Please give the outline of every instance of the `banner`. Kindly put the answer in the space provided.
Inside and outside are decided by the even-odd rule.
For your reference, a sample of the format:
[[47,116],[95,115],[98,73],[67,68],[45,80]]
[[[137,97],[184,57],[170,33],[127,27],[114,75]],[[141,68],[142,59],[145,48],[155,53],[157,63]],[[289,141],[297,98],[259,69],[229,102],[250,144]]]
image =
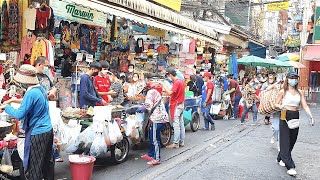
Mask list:
[[289,2],[280,2],[276,3],[272,3],[267,5],[267,11],[275,11],[288,10],[289,8]]
[[159,29],[155,28],[148,28],[147,34],[154,36],[161,37],[165,37],[166,35],[166,31],[164,30]]
[[73,3],[68,2],[64,0],[50,0],[50,6],[53,10],[54,11],[54,15],[61,18],[66,20],[75,21],[81,23],[98,26],[105,27],[106,25],[107,14],[98,11],[85,7],[77,5]]
[[153,0],[154,2],[158,2],[157,3],[172,9],[177,11],[180,12],[181,8],[181,6],[182,0]]
[[314,23],[315,21],[314,28],[314,33],[313,37],[315,45],[316,44],[320,44],[320,7],[317,3],[317,6],[315,12],[315,17],[314,15],[315,20]]

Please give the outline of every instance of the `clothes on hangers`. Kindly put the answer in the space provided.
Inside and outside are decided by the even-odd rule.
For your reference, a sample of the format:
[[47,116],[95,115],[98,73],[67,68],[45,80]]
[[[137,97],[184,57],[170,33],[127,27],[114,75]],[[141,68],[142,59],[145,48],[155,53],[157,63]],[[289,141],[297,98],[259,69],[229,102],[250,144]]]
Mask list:
[[36,18],[37,22],[37,27],[41,30],[45,30],[47,28],[48,24],[48,20],[51,16],[51,8],[46,6],[41,7],[43,8],[37,8]]
[[8,33],[9,39],[10,44],[16,45],[18,44],[19,30],[19,8],[17,0],[10,0],[9,5],[9,29]]
[[26,29],[31,30],[35,30],[35,26],[36,18],[37,11],[34,7],[30,7],[26,9],[24,14],[24,18],[26,23]]
[[9,21],[8,7],[7,2],[8,1],[4,0],[2,4],[1,15],[1,27],[0,31],[1,29],[0,35],[1,33],[0,43],[2,43],[4,41],[8,40]]
[[24,59],[26,54],[31,54],[31,49],[32,51],[33,44],[36,40],[36,36],[32,34],[33,35],[29,36],[28,35],[23,37],[22,39],[21,46],[21,57],[22,61]]

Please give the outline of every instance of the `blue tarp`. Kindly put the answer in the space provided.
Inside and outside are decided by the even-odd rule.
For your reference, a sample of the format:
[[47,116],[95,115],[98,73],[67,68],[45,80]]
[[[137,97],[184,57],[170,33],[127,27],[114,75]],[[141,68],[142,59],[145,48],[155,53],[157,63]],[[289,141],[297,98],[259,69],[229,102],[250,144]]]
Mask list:
[[255,43],[251,42],[249,42],[248,46],[250,51],[250,55],[256,56],[262,58],[266,58],[266,47],[264,47]]

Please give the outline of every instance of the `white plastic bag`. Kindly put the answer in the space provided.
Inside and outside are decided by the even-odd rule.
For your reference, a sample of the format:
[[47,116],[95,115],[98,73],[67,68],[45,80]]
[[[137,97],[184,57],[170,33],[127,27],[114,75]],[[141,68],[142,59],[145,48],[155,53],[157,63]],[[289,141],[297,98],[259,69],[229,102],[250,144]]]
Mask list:
[[131,137],[132,135],[133,128],[134,130],[136,125],[135,120],[135,116],[132,115],[126,118],[127,125],[126,134],[128,137]]
[[97,133],[96,132],[96,136],[94,140],[90,149],[90,155],[91,155],[95,157],[102,157],[106,156],[107,151],[108,149],[107,150],[107,145],[106,145],[103,133],[99,133],[101,132]]
[[83,131],[81,132],[77,140],[80,142],[78,143],[82,143],[82,141],[85,145],[86,146],[90,143],[92,143],[94,141],[96,133],[95,135],[95,132],[93,127],[92,125],[88,127]]
[[64,124],[62,124],[58,134],[59,134],[59,140],[60,140],[62,144],[68,144],[69,142],[73,140],[73,141],[77,139],[80,134],[81,129],[81,125],[71,126]]
[[217,104],[212,104],[210,110],[210,114],[214,115],[218,115],[221,109],[221,103]]
[[3,154],[1,162],[0,170],[5,173],[9,174],[13,172],[13,167],[11,159],[11,154],[7,148],[5,148]]
[[123,138],[121,131],[117,122],[116,121],[112,121],[114,122],[112,123],[114,127],[115,133],[117,138],[117,142],[120,142]]
[[24,156],[24,150],[25,138],[18,138],[17,141],[17,149],[19,156],[23,162]]
[[116,131],[114,127],[112,122],[109,121],[108,124],[108,129],[110,142],[112,145],[116,143],[117,141],[117,135],[115,131]]

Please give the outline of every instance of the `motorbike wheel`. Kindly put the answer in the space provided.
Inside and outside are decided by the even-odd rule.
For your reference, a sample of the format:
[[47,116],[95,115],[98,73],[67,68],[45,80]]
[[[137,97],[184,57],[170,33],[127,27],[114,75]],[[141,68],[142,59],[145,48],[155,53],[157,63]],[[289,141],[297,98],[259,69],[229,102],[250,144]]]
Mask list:
[[164,147],[170,144],[172,133],[172,128],[170,123],[168,121],[165,125],[165,127],[161,132],[160,137],[161,135],[161,147]]
[[114,163],[119,164],[126,161],[128,159],[129,149],[130,145],[129,144],[128,138],[124,136],[122,140],[111,147],[111,157]]
[[192,121],[190,122],[190,126],[192,131],[195,132],[199,129],[200,125],[200,116],[198,112],[194,112],[192,115]]

